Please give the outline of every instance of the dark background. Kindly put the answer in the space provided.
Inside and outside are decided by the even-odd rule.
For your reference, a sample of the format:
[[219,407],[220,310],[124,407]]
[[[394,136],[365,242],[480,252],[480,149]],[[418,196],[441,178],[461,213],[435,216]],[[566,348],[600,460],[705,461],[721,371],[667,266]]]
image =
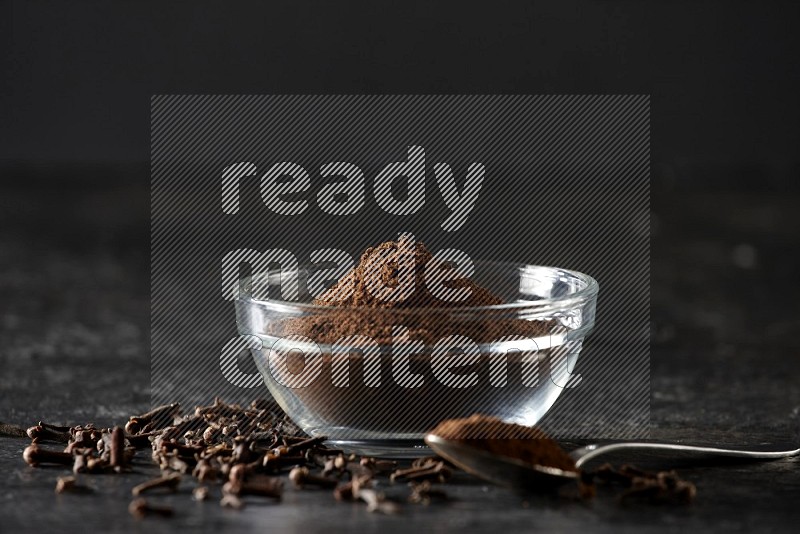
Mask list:
[[[800,131],[797,6],[796,2],[436,2],[73,2],[5,1],[0,3],[0,421],[29,425],[43,418],[56,423],[115,423],[149,405],[149,104],[152,93],[642,93],[651,95],[652,239],[651,435],[658,439],[746,444],[795,437],[800,417],[799,313],[800,215],[798,150]],[[311,528],[320,512],[342,526],[354,521],[368,529],[423,529],[434,524],[468,530],[542,528],[554,529],[789,530],[797,523],[800,482],[796,460],[761,465],[684,471],[699,487],[694,507],[625,509],[602,499],[589,508],[536,501],[533,513],[508,493],[469,484],[452,489],[457,503],[389,520],[309,494],[289,492],[286,506],[266,514],[257,506],[240,515],[220,514],[213,503],[196,512],[183,494],[175,526],[239,530],[269,526]],[[0,509],[11,531],[37,517],[39,527],[87,526],[87,520],[112,530],[131,527],[125,511],[129,483],[114,478],[88,482],[110,488],[112,496],[81,501],[79,496],[53,501],[53,471],[28,469],[19,459],[24,442],[1,438]]]
[[793,187],[798,168],[796,149],[800,125],[797,19],[800,9],[796,2],[611,1],[593,0],[550,2],[287,2],[47,2],[35,1],[3,1],[0,30],[3,41],[3,119],[0,123],[0,158],[6,164],[93,165],[134,164],[149,160],[149,98],[152,94],[349,93],[615,93],[652,95],[652,157],[655,180],[667,184],[784,190]]

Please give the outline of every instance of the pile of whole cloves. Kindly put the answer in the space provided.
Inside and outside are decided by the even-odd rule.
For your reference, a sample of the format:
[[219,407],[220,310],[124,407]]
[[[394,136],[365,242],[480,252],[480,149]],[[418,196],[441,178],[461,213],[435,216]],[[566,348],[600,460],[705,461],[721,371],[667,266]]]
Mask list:
[[[283,474],[297,489],[314,488],[329,490],[339,501],[363,501],[370,511],[390,514],[399,511],[400,504],[388,499],[380,489],[382,477],[390,483],[407,483],[410,488],[409,502],[426,504],[446,497],[443,491],[435,486],[451,477],[451,468],[438,458],[424,458],[401,470],[394,461],[348,455],[323,445],[324,437],[308,437],[284,416],[273,401],[256,401],[245,407],[216,399],[212,405],[196,407],[193,413],[182,415],[179,404],[161,406],[143,414],[130,417],[124,427],[98,428],[91,424],[72,427],[56,426],[41,422],[26,430],[33,443],[24,450],[23,458],[31,466],[52,464],[72,467],[73,476],[58,478],[56,492],[91,492],[76,477],[83,474],[131,472],[133,459],[139,450],[150,448],[152,460],[161,468],[161,476],[134,486],[129,512],[136,517],[151,515],[166,517],[173,515],[172,508],[152,504],[143,496],[163,492],[176,492],[184,479],[194,479],[192,495],[195,500],[209,500],[213,494],[220,495],[220,505],[234,509],[244,508],[246,498],[264,498],[280,502],[284,485]],[[43,447],[45,443],[65,444],[63,451]]]
[[[380,489],[382,485],[403,483],[409,486],[408,503],[425,504],[446,499],[446,493],[438,486],[452,476],[452,467],[438,457],[416,459],[409,467],[401,467],[394,461],[346,454],[325,446],[326,437],[308,437],[286,417],[274,401],[260,400],[245,406],[224,403],[218,397],[212,405],[196,407],[191,414],[182,414],[179,404],[161,406],[141,415],[131,416],[124,427],[98,428],[92,424],[69,427],[40,422],[25,431],[13,425],[0,424],[1,435],[20,436],[26,433],[33,441],[23,452],[23,458],[30,466],[61,465],[72,469],[73,475],[57,478],[56,493],[91,493],[91,488],[82,484],[78,477],[88,474],[107,473],[121,474],[134,472],[134,456],[143,449],[151,449],[151,459],[161,468],[161,476],[133,486],[129,512],[136,517],[153,516],[168,517],[174,514],[170,507],[152,504],[145,496],[177,491],[187,478],[192,485],[191,498],[202,502],[217,497],[222,506],[237,510],[244,507],[247,499],[281,500],[286,479],[297,489],[315,489],[329,491],[337,501],[363,501],[369,511],[391,514],[400,511],[400,503],[389,499]],[[619,498],[623,502],[632,501],[687,503],[693,500],[696,490],[693,483],[680,479],[674,471],[652,473],[627,465],[616,468],[608,464],[590,472],[582,472],[579,494],[582,499],[594,496],[596,485],[614,485],[626,488]],[[62,451],[44,445],[52,443],[65,445]]]

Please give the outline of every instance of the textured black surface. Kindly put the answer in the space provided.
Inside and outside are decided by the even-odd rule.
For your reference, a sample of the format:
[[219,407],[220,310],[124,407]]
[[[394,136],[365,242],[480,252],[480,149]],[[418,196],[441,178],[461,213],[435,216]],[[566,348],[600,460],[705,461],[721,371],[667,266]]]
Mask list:
[[[796,197],[760,194],[746,195],[654,192],[652,401],[651,412],[652,437],[665,440],[751,444],[795,438],[800,419],[800,343],[794,335],[800,328],[800,285],[797,281],[800,216]],[[116,423],[149,406],[149,293],[147,185],[135,180],[54,182],[26,177],[23,185],[0,194],[0,421],[28,425],[41,419],[56,423]],[[507,531],[540,529],[570,531],[792,531],[800,517],[800,459],[767,463],[682,469],[681,474],[698,485],[697,501],[689,506],[621,506],[605,491],[589,504],[538,498],[523,498],[461,476],[445,487],[452,500],[428,507],[408,505],[401,516],[389,517],[366,513],[365,506],[336,503],[328,492],[287,491],[282,505],[253,503],[241,513],[222,509],[214,502],[195,503],[188,497],[189,483],[180,494],[158,499],[176,505],[174,519],[137,522],[127,514],[130,487],[156,471],[141,453],[137,475],[84,477],[97,490],[91,495],[54,495],[53,488],[61,469],[31,469],[20,459],[27,440],[0,438],[0,530],[124,531],[132,529],[166,533],[181,528],[208,531],[356,529],[407,532],[418,530]],[[405,493],[398,486],[389,493]]]

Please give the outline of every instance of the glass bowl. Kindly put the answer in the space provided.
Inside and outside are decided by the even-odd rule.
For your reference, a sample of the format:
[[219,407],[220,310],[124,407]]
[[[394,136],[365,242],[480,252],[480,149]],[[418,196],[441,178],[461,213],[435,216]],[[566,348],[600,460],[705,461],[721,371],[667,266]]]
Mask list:
[[478,413],[533,427],[552,406],[569,382],[583,339],[594,327],[598,283],[588,275],[558,268],[529,265],[477,262],[471,280],[503,298],[506,304],[478,307],[430,307],[381,309],[357,307],[331,307],[311,304],[311,297],[302,293],[309,271],[296,271],[300,295],[296,302],[274,298],[281,279],[277,272],[243,279],[235,304],[239,335],[255,337],[251,353],[269,391],[292,420],[310,436],[327,436],[331,445],[354,453],[390,457],[410,457],[431,454],[423,442],[423,435],[445,419],[466,417]]

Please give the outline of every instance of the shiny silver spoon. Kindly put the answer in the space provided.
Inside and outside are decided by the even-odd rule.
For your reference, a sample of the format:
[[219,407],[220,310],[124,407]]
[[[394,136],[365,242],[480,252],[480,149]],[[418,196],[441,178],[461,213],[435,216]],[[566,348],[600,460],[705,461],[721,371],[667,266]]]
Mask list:
[[[459,442],[445,439],[431,433],[425,436],[425,441],[435,453],[466,471],[480,478],[499,485],[513,488],[543,490],[554,489],[568,482],[575,482],[579,477],[578,473],[540,465],[530,464],[515,459],[493,454]],[[736,458],[754,460],[773,460],[800,455],[800,448],[793,448],[798,444],[777,445],[765,447],[761,450],[741,450],[662,443],[634,442],[622,442],[606,444],[593,444],[575,450],[569,453],[578,468],[599,457],[614,452],[627,450],[644,451],[669,451],[682,459],[713,460],[728,458]]]

